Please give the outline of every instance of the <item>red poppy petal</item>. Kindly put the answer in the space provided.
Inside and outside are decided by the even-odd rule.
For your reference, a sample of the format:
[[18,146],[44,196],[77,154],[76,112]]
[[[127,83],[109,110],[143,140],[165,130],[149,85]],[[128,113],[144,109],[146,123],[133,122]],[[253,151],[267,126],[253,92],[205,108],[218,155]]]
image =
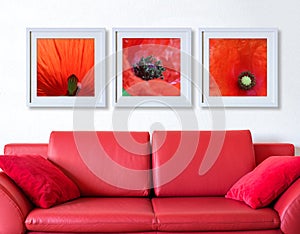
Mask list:
[[[93,71],[94,61],[94,39],[37,39],[37,94],[39,96],[61,96],[66,95],[67,87],[67,80],[69,76],[73,74],[78,78],[80,83],[82,83],[82,89],[86,88],[89,92],[85,92],[87,96],[94,96],[94,75]],[[83,80],[88,76],[88,82]]]
[[177,96],[181,95],[179,89],[162,80],[158,79],[154,79],[156,80],[144,81],[138,82],[131,86],[127,89],[125,90],[132,96]]
[[[135,76],[132,71],[132,66],[138,62],[142,57],[146,57],[150,55],[161,61],[164,68],[166,69],[163,73],[164,78],[163,82],[173,86],[171,89],[175,88],[178,90],[164,92],[162,91],[158,92],[160,84],[158,88],[153,87],[153,88],[147,91],[146,90],[140,93],[145,93],[148,95],[152,95],[155,93],[160,96],[165,92],[168,97],[170,92],[174,96],[180,95],[180,39],[178,38],[124,38],[123,41],[123,87],[126,91],[130,89],[131,86],[134,86],[138,83],[142,81],[141,78]],[[132,95],[137,95],[138,91],[132,91]],[[139,90],[142,90],[147,86],[145,85]],[[157,90],[154,92],[153,90]]]
[[[210,39],[210,61],[210,96],[266,96],[267,88],[267,39]],[[250,71],[256,77],[256,85],[250,90],[243,90],[239,87],[237,82],[239,74],[245,71]]]

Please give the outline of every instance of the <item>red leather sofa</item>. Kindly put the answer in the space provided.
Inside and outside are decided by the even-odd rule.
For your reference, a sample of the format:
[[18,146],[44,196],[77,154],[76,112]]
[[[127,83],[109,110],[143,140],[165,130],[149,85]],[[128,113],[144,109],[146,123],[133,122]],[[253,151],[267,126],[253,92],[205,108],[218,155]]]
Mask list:
[[285,143],[252,143],[251,133],[247,129],[237,131],[155,131],[150,138],[149,132],[118,132],[114,131],[100,132],[51,132],[49,144],[6,144],[4,151],[4,155],[24,155],[33,154],[42,155],[54,164],[78,186],[80,197],[46,209],[35,206],[18,186],[4,173],[0,172],[0,233],[6,234],[29,233],[170,233],[235,233],[252,234],[256,233],[267,234],[283,233],[292,234],[300,233],[300,180],[298,179],[273,202],[269,206],[258,209],[253,209],[243,202],[225,198],[226,194],[233,184],[271,155],[294,156],[294,145]]

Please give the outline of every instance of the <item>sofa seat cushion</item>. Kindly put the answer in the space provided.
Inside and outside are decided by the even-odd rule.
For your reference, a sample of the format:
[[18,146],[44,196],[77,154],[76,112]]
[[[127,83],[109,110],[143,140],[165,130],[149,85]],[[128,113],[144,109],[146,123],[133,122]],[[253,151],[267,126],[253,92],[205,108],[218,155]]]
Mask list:
[[80,198],[70,202],[47,209],[35,209],[29,213],[25,221],[26,228],[30,231],[45,232],[81,232],[85,233],[90,232],[127,232],[150,231],[152,230],[154,222],[154,216],[151,201],[147,198],[127,198],[123,197],[121,198]]
[[242,202],[237,201],[224,198],[225,197],[172,197],[170,198],[154,198],[152,202],[158,225],[158,230],[171,232],[182,231],[239,231],[273,229],[279,228],[280,224],[280,220],[278,214],[272,208],[266,208],[255,210],[251,208]]

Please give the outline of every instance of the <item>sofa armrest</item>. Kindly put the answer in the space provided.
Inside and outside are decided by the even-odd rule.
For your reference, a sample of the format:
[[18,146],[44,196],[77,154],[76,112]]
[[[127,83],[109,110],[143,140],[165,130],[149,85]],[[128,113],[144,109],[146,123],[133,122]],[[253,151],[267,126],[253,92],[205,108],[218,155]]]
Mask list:
[[31,203],[23,193],[9,177],[4,173],[0,171],[0,233],[25,233],[25,228],[24,221],[26,217],[29,212],[33,207]]
[[299,233],[300,227],[300,221],[299,223],[300,215],[300,179],[298,179],[283,193],[277,201],[274,206],[274,208],[278,213],[280,217],[281,221],[281,229],[284,233],[295,234]]

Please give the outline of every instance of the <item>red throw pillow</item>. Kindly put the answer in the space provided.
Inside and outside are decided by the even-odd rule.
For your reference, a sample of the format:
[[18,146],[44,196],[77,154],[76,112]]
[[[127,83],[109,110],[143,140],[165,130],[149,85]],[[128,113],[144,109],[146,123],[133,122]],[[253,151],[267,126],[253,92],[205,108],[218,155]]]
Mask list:
[[32,202],[37,206],[43,208],[47,208],[67,201],[79,197],[80,193],[78,187],[60,170],[48,160],[40,156],[23,155],[21,156],[0,156],[0,167],[25,193]]
[[260,164],[252,171],[244,176],[232,186],[230,190],[227,193],[225,197],[241,201],[243,201],[247,204],[254,209],[264,207],[268,205],[280,195],[284,190],[288,188],[290,184],[294,182],[300,175],[300,157],[295,156],[272,156],[265,160]]

